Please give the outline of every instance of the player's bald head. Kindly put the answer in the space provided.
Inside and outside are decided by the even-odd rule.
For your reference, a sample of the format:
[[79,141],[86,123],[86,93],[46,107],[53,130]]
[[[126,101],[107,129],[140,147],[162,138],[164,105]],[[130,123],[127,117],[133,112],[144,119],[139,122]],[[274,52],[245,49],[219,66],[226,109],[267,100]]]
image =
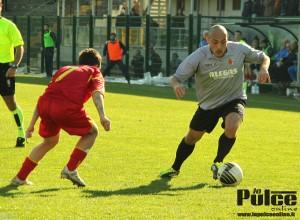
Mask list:
[[214,25],[209,29],[208,36],[207,38],[210,49],[215,56],[218,57],[223,57],[227,49],[228,35],[227,31],[225,27],[221,25]]
[[208,32],[209,36],[212,36],[217,34],[218,35],[225,35],[227,39],[228,33],[225,27],[221,25],[215,25],[211,27],[210,28]]

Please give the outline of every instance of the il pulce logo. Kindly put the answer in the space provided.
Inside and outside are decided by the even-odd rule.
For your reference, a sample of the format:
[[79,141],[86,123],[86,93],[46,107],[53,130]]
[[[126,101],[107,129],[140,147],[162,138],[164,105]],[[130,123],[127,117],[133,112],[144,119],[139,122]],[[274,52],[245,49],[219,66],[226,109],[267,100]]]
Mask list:
[[244,205],[244,203],[249,202],[254,206],[263,206],[261,205],[268,206],[295,206],[297,203],[297,192],[295,191],[272,191],[269,189],[265,189],[263,190],[254,188],[253,192],[251,194],[249,189],[238,189],[237,192],[237,205],[240,206]]

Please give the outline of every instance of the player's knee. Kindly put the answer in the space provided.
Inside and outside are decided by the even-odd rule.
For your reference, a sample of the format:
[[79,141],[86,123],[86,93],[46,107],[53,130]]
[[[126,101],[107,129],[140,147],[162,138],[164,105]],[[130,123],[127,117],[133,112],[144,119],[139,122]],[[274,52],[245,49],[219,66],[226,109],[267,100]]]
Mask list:
[[45,139],[44,142],[45,146],[50,149],[54,147],[58,144],[59,140],[58,138],[48,138],[50,139]]
[[226,137],[231,138],[235,138],[236,136],[236,135],[238,128],[237,126],[229,126],[225,128],[225,133]]
[[94,124],[91,129],[90,132],[91,135],[95,136],[95,138],[98,136],[99,132],[97,125]]
[[17,109],[15,108],[17,107],[15,103],[11,103],[13,104],[7,106],[10,112],[11,110],[11,112]]
[[185,138],[185,143],[189,145],[192,145],[199,141],[202,135],[188,133]]
[[206,132],[201,131],[197,131],[192,129],[190,129],[185,137],[185,140],[186,144],[192,145],[199,141],[204,134]]
[[8,111],[12,111],[16,110],[17,106],[16,102],[13,100],[6,102],[7,108],[10,110]]

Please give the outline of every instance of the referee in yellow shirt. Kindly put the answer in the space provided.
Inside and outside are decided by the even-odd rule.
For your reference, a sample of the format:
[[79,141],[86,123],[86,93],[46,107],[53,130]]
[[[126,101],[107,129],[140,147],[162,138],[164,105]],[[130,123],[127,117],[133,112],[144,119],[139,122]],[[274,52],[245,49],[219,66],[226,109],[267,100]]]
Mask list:
[[3,7],[2,0],[0,0],[0,94],[2,97],[8,108],[12,113],[18,128],[18,134],[16,143],[16,147],[25,147],[25,134],[23,126],[23,114],[21,108],[17,105],[15,97],[15,77],[16,71],[21,60],[23,56],[24,50],[23,45],[24,43],[20,32],[16,26],[13,22],[1,16],[2,8]]

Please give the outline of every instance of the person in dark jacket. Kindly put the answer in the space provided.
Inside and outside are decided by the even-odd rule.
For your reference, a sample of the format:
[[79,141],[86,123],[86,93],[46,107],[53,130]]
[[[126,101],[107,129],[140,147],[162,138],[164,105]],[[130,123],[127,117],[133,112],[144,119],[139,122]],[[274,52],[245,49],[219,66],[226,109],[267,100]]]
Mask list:
[[144,68],[144,58],[142,54],[141,55],[141,50],[137,49],[135,55],[134,55],[132,60],[131,63],[135,76],[139,78],[143,78]]
[[162,62],[161,58],[157,52],[155,51],[153,47],[151,47],[150,50],[150,63],[149,68],[151,75],[152,76],[157,75],[161,72]]

